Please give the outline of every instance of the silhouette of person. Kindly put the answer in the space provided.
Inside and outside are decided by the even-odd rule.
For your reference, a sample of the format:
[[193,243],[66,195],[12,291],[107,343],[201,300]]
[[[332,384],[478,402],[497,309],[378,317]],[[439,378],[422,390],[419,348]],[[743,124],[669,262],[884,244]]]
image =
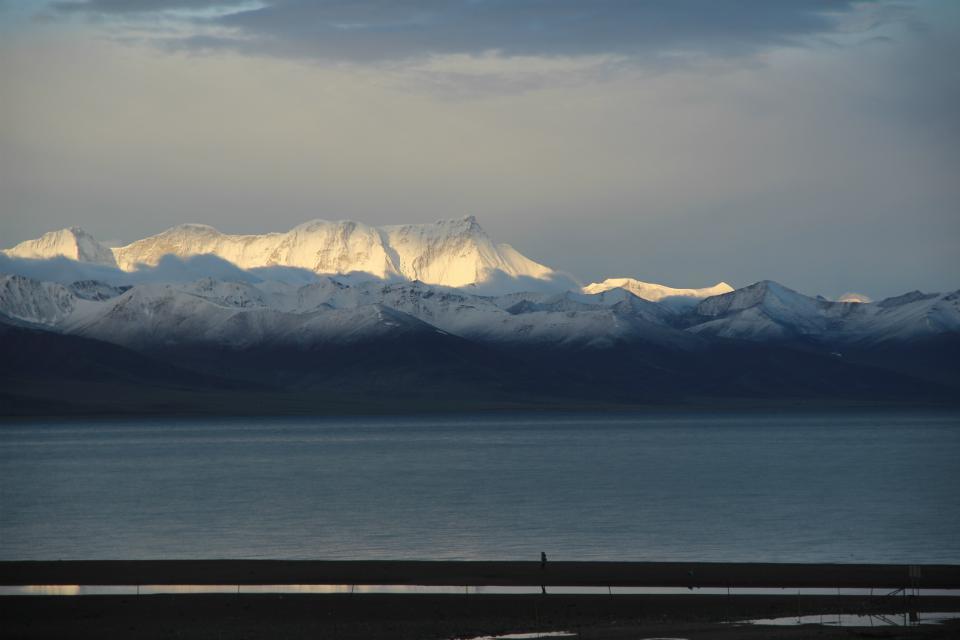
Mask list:
[[[544,571],[546,567],[547,557],[545,552],[541,552],[541,556],[540,565],[541,570]],[[542,593],[544,594],[548,593],[546,591],[545,585],[542,584],[541,587]]]

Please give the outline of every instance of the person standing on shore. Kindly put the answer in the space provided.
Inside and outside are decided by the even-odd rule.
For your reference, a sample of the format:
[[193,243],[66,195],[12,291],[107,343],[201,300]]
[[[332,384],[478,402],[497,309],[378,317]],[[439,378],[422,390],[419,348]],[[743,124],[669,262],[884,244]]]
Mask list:
[[[547,557],[545,552],[541,552],[541,556],[540,567],[542,572],[545,571],[547,561]],[[546,589],[544,584],[542,584],[541,589],[543,594],[547,594]]]

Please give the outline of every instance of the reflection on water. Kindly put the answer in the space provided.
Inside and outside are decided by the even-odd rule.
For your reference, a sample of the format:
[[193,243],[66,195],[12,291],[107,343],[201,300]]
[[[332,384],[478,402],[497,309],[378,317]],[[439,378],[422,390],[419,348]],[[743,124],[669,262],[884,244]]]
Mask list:
[[911,626],[929,624],[941,624],[947,621],[960,618],[960,612],[909,612],[897,614],[874,614],[870,615],[832,614],[812,615],[750,620],[743,623],[757,625],[780,626],[823,625],[845,627],[904,626]]
[[177,419],[8,423],[0,430],[0,559],[368,559],[507,560],[538,559],[543,550],[554,560],[594,560],[960,563],[960,420],[956,414],[845,414],[811,415],[551,415],[309,419],[305,418],[194,420]]
[[[264,594],[351,594],[355,593],[434,594],[491,594],[534,595],[541,594],[541,587],[533,586],[385,585],[312,584],[307,585],[58,585],[0,586],[0,595],[105,595],[219,593]],[[557,586],[549,588],[549,593],[555,595],[754,595],[788,595],[874,596],[874,591],[869,589],[761,589],[757,588],[699,589],[692,591],[682,587],[614,587]],[[960,590],[932,589],[917,589],[915,596],[937,596],[960,597]]]
[[32,586],[12,587],[0,587],[0,595],[38,595],[69,596],[82,595],[86,593],[86,588],[79,585],[30,585]]
[[527,640],[543,638],[569,638],[576,637],[576,634],[568,631],[552,631],[550,632],[514,633],[494,636],[478,636],[467,640]]

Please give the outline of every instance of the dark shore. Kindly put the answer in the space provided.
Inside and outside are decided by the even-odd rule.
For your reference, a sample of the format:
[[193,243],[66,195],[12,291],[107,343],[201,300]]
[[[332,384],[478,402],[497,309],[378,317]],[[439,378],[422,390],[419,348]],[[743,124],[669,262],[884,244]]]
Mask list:
[[[960,588],[960,567],[953,565],[889,565],[718,563],[571,562],[330,561],[169,560],[163,561],[76,561],[0,562],[0,585],[324,585],[474,585],[575,586],[692,587],[686,594],[519,594],[465,593],[181,594],[50,596],[0,596],[1,638],[105,637],[170,638],[241,638],[436,639],[544,631],[572,631],[585,638],[835,638],[864,637],[944,638],[960,636],[958,624],[861,628],[741,626],[738,620],[837,614],[882,615],[902,623],[909,612],[960,612],[960,596],[911,595],[914,587],[946,589]],[[875,595],[788,595],[787,587],[876,588]],[[698,594],[697,587],[784,587],[780,595]]]
[[736,624],[738,620],[838,613],[886,615],[902,623],[904,607],[911,611],[960,611],[960,598],[924,596],[919,598],[846,596],[668,595],[628,595],[348,594],[211,594],[165,595],[0,596],[1,638],[200,638],[293,639],[306,638],[427,640],[542,631],[569,631],[583,638],[611,639],[672,638],[702,639],[819,638],[960,638],[960,625],[954,622],[941,625],[842,628],[814,625],[779,627]]

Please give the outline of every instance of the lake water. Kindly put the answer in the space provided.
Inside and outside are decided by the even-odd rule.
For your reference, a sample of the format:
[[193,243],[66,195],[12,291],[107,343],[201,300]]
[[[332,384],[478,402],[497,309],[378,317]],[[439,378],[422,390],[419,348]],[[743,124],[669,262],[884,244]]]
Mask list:
[[960,562],[960,416],[932,413],[849,415],[636,416],[591,414],[311,419],[306,418],[39,422],[0,424],[0,559],[251,558],[326,559],[537,559],[543,550],[554,560]]

